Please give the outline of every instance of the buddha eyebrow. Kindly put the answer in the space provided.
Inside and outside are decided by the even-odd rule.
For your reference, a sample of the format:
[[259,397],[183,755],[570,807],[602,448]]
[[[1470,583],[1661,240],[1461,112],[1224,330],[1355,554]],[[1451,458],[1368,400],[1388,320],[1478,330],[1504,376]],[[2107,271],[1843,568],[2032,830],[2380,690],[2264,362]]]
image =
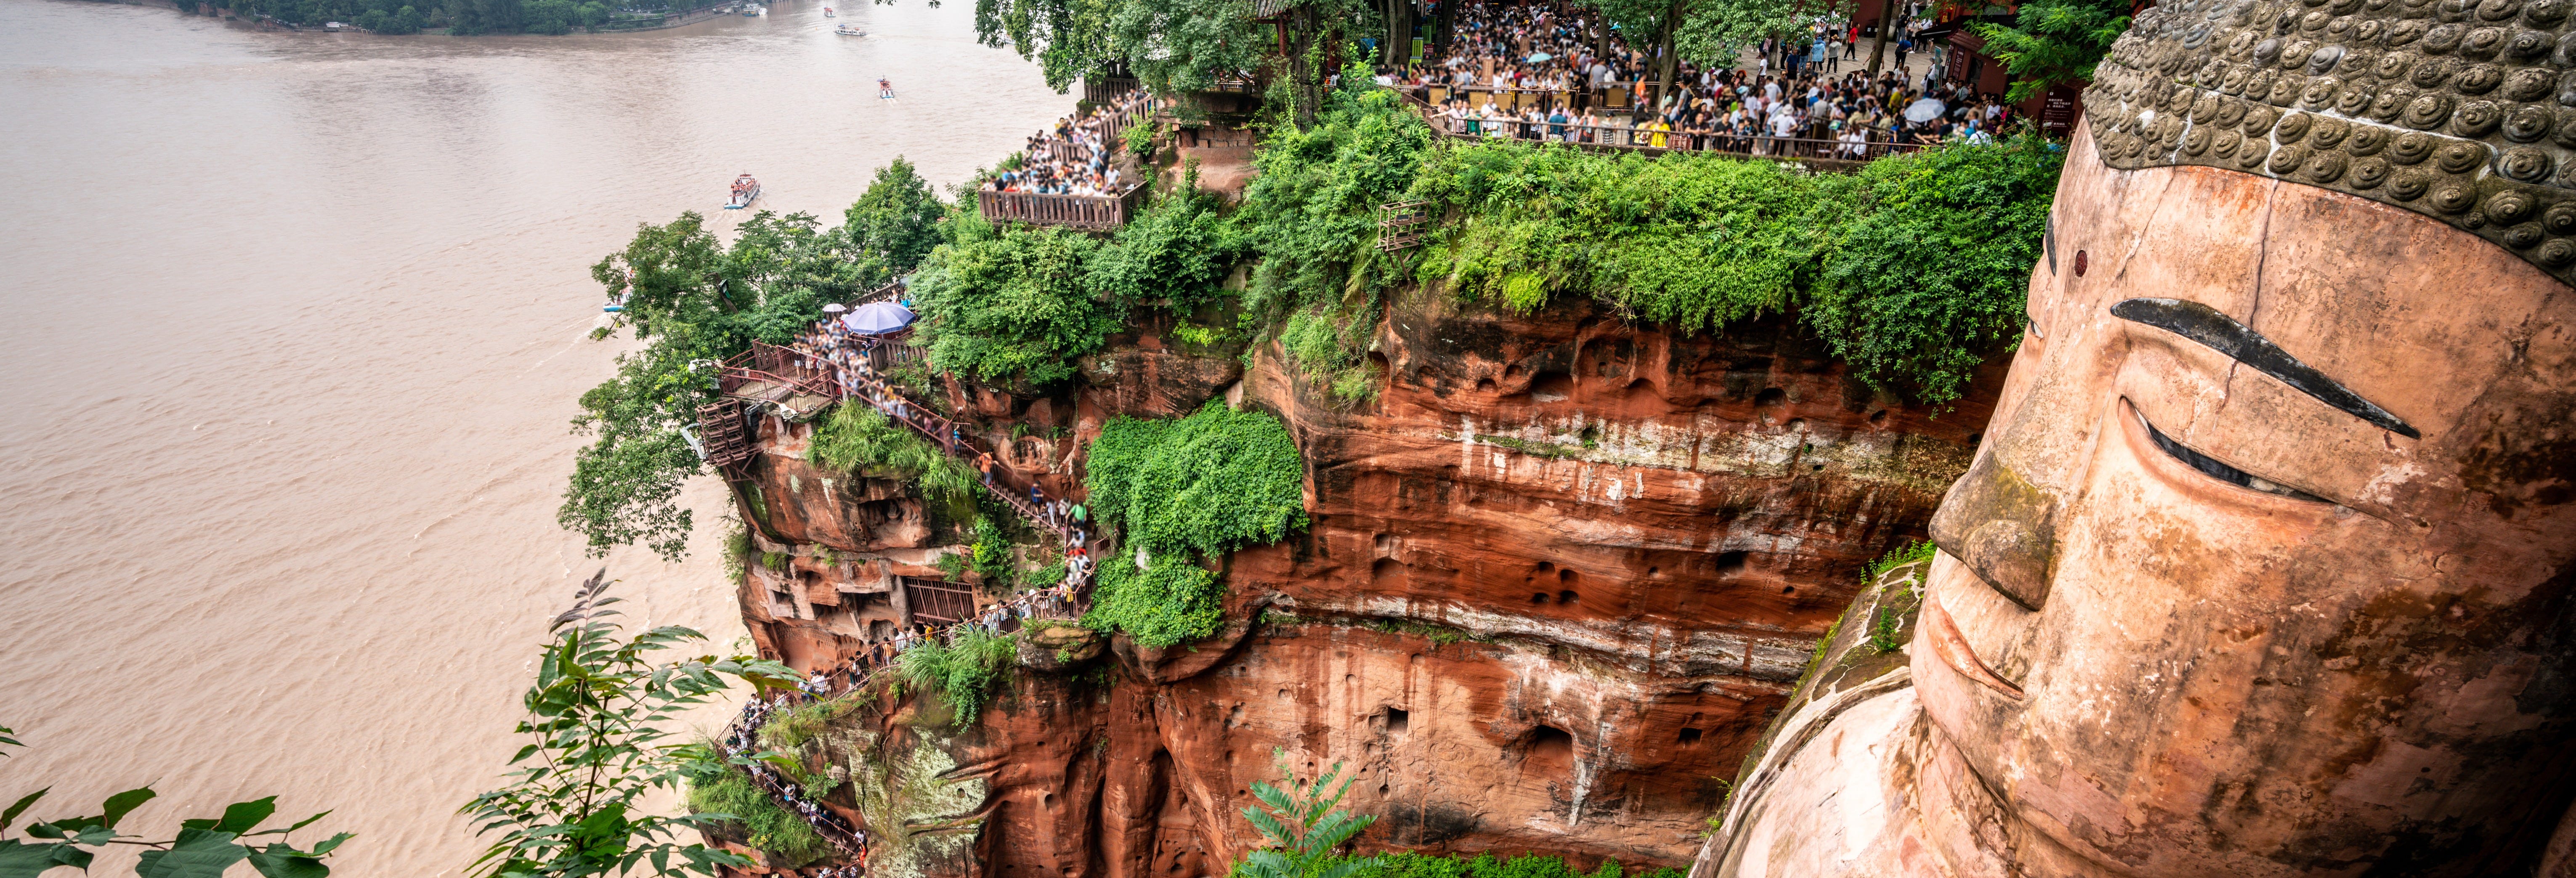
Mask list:
[[2335,408],[2411,439],[2420,439],[2420,431],[2293,356],[2256,331],[2214,308],[2194,301],[2165,298],[2133,298],[2116,303],[2109,311],[2119,318],[2171,331],[2271,376]]

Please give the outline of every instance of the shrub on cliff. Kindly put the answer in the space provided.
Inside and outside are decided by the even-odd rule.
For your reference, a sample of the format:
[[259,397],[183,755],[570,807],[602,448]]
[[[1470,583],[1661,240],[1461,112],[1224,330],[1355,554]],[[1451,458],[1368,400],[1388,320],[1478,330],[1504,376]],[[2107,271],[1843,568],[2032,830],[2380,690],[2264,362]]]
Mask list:
[[932,502],[954,506],[971,500],[978,478],[963,462],[947,455],[925,437],[898,424],[868,403],[854,401],[840,405],[817,426],[809,440],[809,458],[827,468],[847,472],[869,471],[914,481],[923,496]]
[[750,847],[775,854],[790,864],[802,866],[834,853],[833,847],[800,816],[783,809],[769,793],[755,785],[747,775],[717,760],[704,763],[701,771],[689,776],[686,803],[691,812],[724,816],[722,823],[732,824]]
[[949,242],[935,249],[909,287],[920,319],[919,334],[933,367],[994,386],[1045,386],[1073,376],[1073,359],[1098,349],[1104,337],[1123,325],[1122,315],[1095,299],[1084,282],[1083,263],[1101,244],[1090,235],[1053,228],[1037,231],[1002,228],[967,210],[953,215]]
[[1213,401],[1188,417],[1174,420],[1112,419],[1089,447],[1087,488],[1092,507],[1102,522],[1120,527],[1124,546],[1145,550],[1150,564],[1141,569],[1129,555],[1100,559],[1093,607],[1083,622],[1098,631],[1126,630],[1138,643],[1160,648],[1213,635],[1219,623],[1223,589],[1215,574],[1198,566],[1196,559],[1214,557],[1241,547],[1276,542],[1307,526],[1302,500],[1303,463],[1292,437],[1276,417],[1261,411],[1235,411]]
[[961,726],[973,723],[994,692],[1006,681],[1015,660],[1015,646],[1010,636],[991,634],[970,625],[959,628],[950,643],[931,638],[902,652],[896,659],[896,669],[908,683],[938,694],[957,710],[955,723]]
[[1958,398],[1976,366],[2019,333],[2028,278],[2064,153],[2041,139],[2025,136],[1992,146],[1956,146],[1878,160],[1853,176],[1784,171],[1778,163],[1689,154],[1608,154],[1506,141],[1450,145],[1430,156],[1411,194],[1461,213],[1462,221],[1437,231],[1415,274],[1422,281],[1447,281],[1456,292],[1525,313],[1542,308],[1563,292],[1589,295],[1618,314],[1692,331],[1718,332],[1737,321],[1769,313],[1795,313],[1867,382],[1938,405]]

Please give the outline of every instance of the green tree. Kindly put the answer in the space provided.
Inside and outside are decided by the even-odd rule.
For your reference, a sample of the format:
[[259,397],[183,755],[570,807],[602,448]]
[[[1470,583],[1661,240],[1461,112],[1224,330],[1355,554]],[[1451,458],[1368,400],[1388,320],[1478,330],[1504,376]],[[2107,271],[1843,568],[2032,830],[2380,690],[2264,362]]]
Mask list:
[[641,813],[637,802],[655,788],[676,788],[705,753],[667,742],[674,734],[662,727],[726,688],[729,676],[761,689],[791,687],[802,676],[780,663],[746,656],[696,658],[656,662],[655,652],[705,642],[704,634],[681,626],[662,626],[622,640],[620,626],[604,620],[618,615],[602,569],[577,590],[573,606],[549,626],[555,637],[540,653],[535,682],[521,698],[527,716],[514,730],[533,739],[511,759],[510,785],[480,795],[458,810],[477,822],[477,835],[503,833],[473,864],[473,874],[495,878],[557,878],[634,873],[649,863],[650,875],[714,874],[717,864],[745,866],[748,860],[698,843],[679,843],[679,834],[730,819],[728,814],[696,813],[670,817]]
[[861,262],[860,285],[874,287],[914,269],[942,240],[938,223],[947,210],[930,185],[904,157],[898,156],[887,166],[878,170],[868,190],[846,211],[842,228],[850,255]]
[[1986,39],[1985,52],[1999,60],[2014,77],[2006,100],[2019,103],[2056,85],[2088,83],[2097,65],[2128,26],[2130,3],[2113,0],[2033,0],[2020,5],[2013,27],[1994,24],[1979,25],[1976,31]]
[[979,40],[988,46],[1013,48],[1025,59],[1038,62],[1046,84],[1063,93],[1076,78],[1114,62],[1117,56],[1111,46],[1107,24],[1118,0],[977,0],[975,20]]
[[1357,816],[1334,809],[1357,777],[1344,778],[1338,788],[1332,785],[1344,766],[1338,762],[1311,783],[1299,781],[1286,762],[1285,750],[1274,750],[1287,788],[1276,787],[1267,782],[1254,782],[1251,791],[1262,807],[1246,806],[1242,812],[1263,836],[1263,846],[1250,852],[1234,867],[1235,878],[1344,878],[1383,865],[1380,857],[1340,858],[1332,852],[1375,821],[1375,815]]
[[[148,786],[113,794],[102,803],[97,814],[32,822],[23,831],[25,837],[0,839],[0,878],[34,878],[60,866],[88,871],[96,852],[112,845],[143,847],[135,873],[144,878],[220,878],[231,866],[246,861],[264,878],[323,878],[331,872],[324,860],[353,835],[341,832],[306,849],[296,847],[287,836],[326,817],[328,810],[283,828],[259,829],[276,811],[275,796],[230,804],[219,817],[183,819],[173,839],[151,840],[117,831],[126,815],[159,795]],[[49,791],[49,787],[22,796],[0,813],[0,832],[5,832]],[[22,746],[10,728],[0,727],[0,747]],[[263,844],[252,839],[276,836]]]
[[1057,228],[1035,230],[998,228],[970,210],[960,210],[949,223],[953,238],[930,255],[910,287],[931,366],[995,386],[1033,388],[1060,383],[1075,374],[1074,358],[1097,351],[1106,335],[1124,324],[1124,315],[1094,298],[1084,281],[1083,265],[1101,245],[1090,235]]

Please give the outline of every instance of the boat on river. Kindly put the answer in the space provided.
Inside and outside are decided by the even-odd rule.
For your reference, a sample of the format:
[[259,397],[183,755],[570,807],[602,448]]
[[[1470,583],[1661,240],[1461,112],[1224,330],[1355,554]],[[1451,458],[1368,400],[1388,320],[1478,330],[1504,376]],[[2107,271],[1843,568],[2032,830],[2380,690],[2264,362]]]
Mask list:
[[895,98],[896,94],[888,79],[881,77],[879,81],[879,99],[891,100]]
[[748,172],[738,176],[732,185],[730,199],[724,209],[742,209],[748,207],[761,193],[761,186]]
[[834,10],[830,7],[824,7],[823,12],[826,18],[831,18],[836,17]]
[[755,4],[746,4],[742,9],[741,14],[746,17],[756,17],[763,14],[764,8]]
[[868,34],[865,30],[858,28],[850,24],[844,23],[837,26],[833,31],[837,34],[845,36],[856,36],[863,37]]

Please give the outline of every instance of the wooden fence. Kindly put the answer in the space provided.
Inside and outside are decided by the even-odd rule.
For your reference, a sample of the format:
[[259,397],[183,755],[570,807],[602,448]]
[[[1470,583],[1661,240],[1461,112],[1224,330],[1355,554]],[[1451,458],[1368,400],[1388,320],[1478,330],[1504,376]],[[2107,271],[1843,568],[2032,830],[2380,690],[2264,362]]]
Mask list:
[[1495,119],[1453,118],[1418,102],[1413,105],[1440,134],[1463,139],[1510,139],[1533,142],[1557,142],[1584,149],[1641,151],[1653,154],[1668,152],[1695,152],[1751,158],[1786,159],[1831,168],[1852,167],[1890,155],[1920,151],[1923,145],[1890,142],[1873,138],[1856,141],[1772,136],[1768,134],[1734,134],[1663,131],[1626,126],[1576,124],[1572,122],[1532,121],[1515,118]]
[[1004,192],[985,190],[978,191],[979,210],[987,220],[1004,220],[1043,225],[1060,225],[1093,230],[1113,229],[1126,223],[1139,208],[1145,193],[1140,184],[1130,186],[1125,192],[1112,196]]

